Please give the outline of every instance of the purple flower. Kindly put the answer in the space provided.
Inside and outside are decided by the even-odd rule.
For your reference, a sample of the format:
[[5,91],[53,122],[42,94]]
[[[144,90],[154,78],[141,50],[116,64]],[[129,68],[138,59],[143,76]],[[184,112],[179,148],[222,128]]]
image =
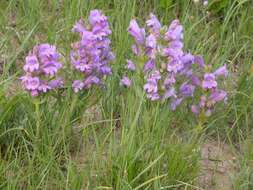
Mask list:
[[176,40],[175,41],[171,41],[169,45],[169,48],[176,49],[182,49],[184,45],[182,41]]
[[101,74],[102,74],[106,76],[107,75],[111,75],[112,74],[112,70],[111,67],[107,66],[101,66],[99,70]]
[[152,34],[150,34],[146,39],[146,47],[154,49],[155,48],[156,48],[157,41],[155,36]]
[[31,56],[27,56],[26,59],[26,63],[23,68],[26,72],[33,72],[39,70],[39,62],[36,56],[34,55],[29,55]]
[[197,55],[195,56],[194,57],[194,62],[197,63],[198,66],[202,68],[204,68],[205,64],[204,60],[202,56]]
[[178,73],[181,69],[182,71],[183,65],[181,61],[174,60],[170,61],[167,65],[167,71],[169,72]]
[[56,78],[58,79],[51,80],[48,84],[50,87],[54,89],[54,88],[58,88],[63,86],[63,82],[62,78]]
[[133,44],[131,48],[133,53],[138,56],[140,55],[140,48],[135,44]]
[[149,78],[151,79],[148,79],[146,84],[144,86],[144,90],[149,94],[153,94],[158,92],[158,90],[157,81],[155,79]]
[[152,33],[156,36],[159,37],[161,26],[160,22],[159,21],[155,15],[151,13],[150,15],[150,19],[146,21],[147,26],[151,29]]
[[195,114],[199,114],[199,107],[195,105],[192,105],[191,107],[191,111]]
[[165,92],[163,97],[166,99],[171,97],[176,98],[177,97],[175,88],[173,87],[172,87],[167,90],[165,91],[167,92]]
[[180,71],[180,75],[181,74],[188,78],[191,78],[193,74],[193,70],[190,66],[190,68],[185,66],[184,65]]
[[144,68],[144,72],[147,72],[153,70],[155,67],[155,61],[152,59],[150,59],[145,63]]
[[101,23],[107,21],[107,20],[106,16],[103,15],[100,10],[92,10],[91,12],[90,10],[89,21],[89,22],[92,26],[98,24],[96,23]]
[[167,32],[165,34],[165,39],[168,40],[182,40],[183,38],[183,29],[182,25],[181,25],[179,20],[173,20],[170,25]]
[[93,48],[93,44],[98,38],[93,32],[89,31],[83,31],[81,34],[81,38],[80,42],[78,46],[79,48],[82,47],[86,46],[86,49],[89,49],[87,48],[91,49]]
[[157,42],[155,36],[152,34],[150,34],[146,39],[146,55],[151,58],[155,58],[156,54],[156,48]]
[[215,88],[217,87],[217,83],[215,79],[215,75],[211,73],[206,73],[204,76],[204,80],[202,82],[202,87],[205,89],[210,89]]
[[38,46],[35,46],[35,50],[33,51],[38,51],[38,56],[41,62],[46,63],[50,62],[54,62],[58,60],[60,56],[60,55],[56,50],[56,46],[48,44],[42,44]]
[[161,75],[159,71],[157,70],[156,69],[153,73],[152,72],[150,76],[152,76],[149,78],[156,80],[157,81],[161,79]]
[[33,97],[37,97],[39,94],[38,90],[33,90],[32,89],[31,94]]
[[183,98],[173,98],[171,102],[171,108],[173,111],[176,110],[177,106],[180,105],[183,100]]
[[201,86],[201,82],[198,76],[192,75],[191,77],[191,81],[193,85],[197,86]]
[[204,108],[206,104],[207,99],[206,96],[202,95],[200,98],[199,106],[202,108]]
[[217,69],[214,73],[215,76],[223,76],[227,77],[228,73],[228,71],[226,67],[226,65],[223,66]]
[[212,104],[214,104],[223,100],[226,100],[227,96],[227,92],[226,92],[223,90],[216,90],[212,92],[208,99],[208,101]]
[[169,86],[175,83],[176,81],[175,75],[174,74],[171,74],[167,75],[167,76],[164,81],[164,85],[167,86]]
[[96,76],[90,75],[92,76],[87,77],[84,81],[84,86],[86,89],[91,87],[93,84],[97,85],[101,84],[101,82],[100,78],[99,78]]
[[21,79],[23,84],[27,90],[37,90],[40,85],[40,79],[37,77],[25,77],[27,78],[23,78]]
[[184,97],[189,97],[190,95],[192,98],[195,90],[195,86],[191,85],[192,84],[183,83],[180,87],[180,94]]
[[128,28],[128,32],[134,37],[137,44],[143,44],[145,40],[145,30],[144,28],[140,28],[138,24],[135,19],[134,19],[130,21],[130,24]]
[[126,76],[124,76],[120,81],[120,85],[127,87],[130,87],[131,85],[131,80]]
[[150,93],[152,94],[147,94],[147,98],[151,100],[151,101],[155,101],[160,99],[160,97],[158,93]]
[[126,60],[127,62],[126,68],[131,71],[135,71],[136,69],[136,67],[134,63],[130,60]]
[[153,71],[147,79],[147,81],[145,85],[144,83],[144,87],[143,87],[147,94],[147,98],[153,101],[156,100],[158,100],[160,97],[158,93],[158,82],[161,78],[160,72],[158,71]]
[[81,19],[77,22],[76,23],[72,29],[72,32],[76,32],[81,34],[86,31],[85,27],[84,26],[83,20]]
[[53,62],[45,64],[43,68],[42,69],[44,73],[48,76],[52,76],[51,77],[55,75],[57,73],[58,69],[58,66],[54,63]]
[[181,60],[183,64],[188,66],[188,65],[192,66],[190,65],[193,64],[195,58],[192,54],[188,53],[186,54],[184,54],[181,58]]
[[181,50],[172,48],[166,48],[164,49],[163,50],[163,55],[169,57],[173,59],[180,60],[181,56],[183,56],[183,52]]
[[109,25],[107,19],[108,18],[104,15],[102,13],[100,10],[92,10],[90,13],[89,18],[89,22],[92,27],[92,30],[93,34],[94,34],[101,38],[102,37],[106,36],[110,34],[111,34],[111,29],[110,31]]
[[52,89],[50,86],[45,83],[43,83],[39,85],[38,90],[44,92],[45,94],[48,90]]
[[75,80],[72,85],[72,89],[73,88],[75,93],[76,93],[83,89],[84,87],[84,83],[83,82],[79,80]]

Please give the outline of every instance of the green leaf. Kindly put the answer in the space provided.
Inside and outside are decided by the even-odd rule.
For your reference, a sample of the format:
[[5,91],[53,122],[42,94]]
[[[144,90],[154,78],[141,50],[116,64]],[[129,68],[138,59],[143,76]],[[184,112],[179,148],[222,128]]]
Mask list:
[[210,10],[215,13],[217,13],[221,11],[229,5],[229,0],[216,0],[212,2],[211,2],[208,8]]
[[160,0],[159,4],[161,8],[166,8],[170,7],[173,3],[173,0]]

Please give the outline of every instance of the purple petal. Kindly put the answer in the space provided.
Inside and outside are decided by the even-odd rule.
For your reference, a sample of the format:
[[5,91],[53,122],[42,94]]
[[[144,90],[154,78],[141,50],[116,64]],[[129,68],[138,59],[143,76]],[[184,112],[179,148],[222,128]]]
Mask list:
[[202,82],[202,87],[205,89],[210,89],[215,88],[217,87],[217,83],[215,79],[215,75],[211,73],[206,73],[204,76],[204,80]]
[[205,64],[205,62],[202,56],[197,55],[197,56],[194,57],[194,62],[198,64],[197,65],[201,67],[202,68],[204,68]]
[[56,88],[62,87],[63,86],[63,82],[62,78],[56,78],[58,79],[51,80],[48,85],[53,89]]
[[217,90],[213,92],[212,92],[208,99],[209,99],[209,101],[213,102],[215,104],[217,102],[219,102],[223,100],[226,100],[227,94],[227,92],[223,90]]
[[191,111],[195,114],[199,114],[199,107],[195,105],[192,105],[191,107]]
[[177,96],[176,95],[176,91],[174,87],[172,87],[167,90],[166,91],[163,97],[164,98],[166,99],[172,97],[176,98]]
[[124,77],[120,80],[120,84],[121,86],[130,87],[131,85],[131,81],[127,76],[122,76]]
[[149,59],[144,66],[144,72],[147,72],[153,70],[155,67],[155,61],[153,59]]
[[228,73],[228,71],[226,67],[226,65],[223,66],[217,69],[214,73],[214,75],[219,76],[223,76],[227,77]]
[[84,87],[84,83],[83,82],[79,80],[75,80],[72,85],[72,89],[73,88],[75,93],[76,93],[83,89]]
[[145,35],[145,29],[141,29],[135,19],[134,19],[130,21],[130,24],[128,28],[128,32],[135,38],[137,44],[142,44],[144,43]]
[[147,98],[151,100],[151,101],[155,101],[160,99],[160,97],[158,93],[150,93],[152,94],[147,94]]
[[39,62],[36,56],[34,55],[30,55],[26,57],[26,63],[23,68],[26,72],[33,72],[38,70],[39,68]]
[[161,27],[161,24],[155,15],[151,13],[150,15],[150,19],[146,21],[147,26],[150,28],[151,28],[152,33],[157,36],[159,36]]
[[134,63],[130,60],[126,60],[127,62],[126,68],[131,71],[135,71],[136,69],[136,67]]
[[183,83],[180,87],[180,94],[185,97],[189,97],[190,95],[192,98],[195,90],[195,86],[191,85],[192,84]]
[[180,99],[176,98],[172,100],[171,104],[171,108],[173,111],[176,110],[177,106],[179,106],[183,100],[183,98],[178,98]]

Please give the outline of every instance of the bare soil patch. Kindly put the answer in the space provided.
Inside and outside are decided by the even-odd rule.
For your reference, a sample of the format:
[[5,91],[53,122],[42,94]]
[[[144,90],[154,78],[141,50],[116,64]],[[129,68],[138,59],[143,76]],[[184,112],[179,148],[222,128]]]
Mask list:
[[207,190],[233,190],[233,185],[232,178],[236,173],[238,169],[237,164],[236,156],[229,145],[224,143],[212,140],[208,140],[202,145],[201,150],[201,174],[199,178],[199,186],[204,189]]

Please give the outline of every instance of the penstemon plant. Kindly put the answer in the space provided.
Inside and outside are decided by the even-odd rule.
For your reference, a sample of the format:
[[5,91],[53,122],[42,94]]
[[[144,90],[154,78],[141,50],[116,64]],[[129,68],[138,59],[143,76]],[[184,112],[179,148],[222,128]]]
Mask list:
[[55,45],[45,44],[36,45],[28,55],[23,68],[25,74],[20,78],[23,89],[31,94],[31,98],[32,109],[36,116],[34,123],[36,126],[36,139],[39,139],[41,127],[45,127],[49,128],[58,126],[63,135],[64,139],[68,138],[72,130],[70,126],[78,125],[85,111],[90,107],[97,102],[100,97],[100,91],[104,89],[106,76],[111,75],[112,70],[109,64],[115,57],[111,50],[109,36],[111,32],[107,18],[100,10],[91,10],[87,24],[82,18],[74,25],[72,32],[79,34],[79,40],[71,45],[70,59],[72,71],[72,74],[68,75],[70,68],[63,62],[68,59],[59,53]]
[[[72,86],[74,92],[76,93],[82,90],[88,90],[94,85],[102,87],[105,85],[104,80],[106,76],[112,74],[112,70],[108,63],[114,59],[114,55],[111,50],[109,36],[111,32],[107,18],[100,10],[91,10],[89,17],[89,24],[85,25],[83,19],[80,19],[73,27],[72,31],[79,33],[80,39],[71,45],[72,49],[70,55],[70,60],[74,70],[73,74],[76,78],[80,73],[80,79],[73,81]],[[34,97],[37,97],[41,94],[45,94],[54,89],[61,88],[63,89],[69,86],[63,83],[63,77],[58,77],[57,74],[59,70],[63,67],[62,60],[63,56],[56,51],[56,46],[48,44],[41,44],[34,47],[27,57],[23,68],[25,73],[21,78],[22,87]]]
[[[125,73],[120,81],[120,85],[129,89],[134,83],[142,88],[148,100],[159,102],[163,104],[169,103],[171,110],[175,110],[184,100],[188,100],[189,106],[194,114],[198,115],[199,121],[204,122],[206,118],[210,116],[213,111],[216,104],[222,101],[226,102],[227,98],[227,93],[219,87],[217,78],[228,76],[226,65],[219,68],[212,72],[211,66],[206,64],[202,56],[192,54],[184,51],[183,34],[183,27],[178,19],[173,20],[168,27],[161,24],[155,15],[151,13],[149,18],[146,22],[146,28],[141,28],[135,19],[131,20],[128,30],[129,34],[133,37],[135,42],[132,46],[133,59],[126,59]],[[39,117],[39,110],[40,100],[50,99],[47,93],[52,91],[57,93],[51,93],[56,97],[55,104],[61,109],[61,104],[65,104],[66,109],[69,105],[71,110],[67,111],[58,110],[54,112],[61,115],[65,126],[81,117],[80,110],[84,110],[92,102],[96,102],[99,97],[95,88],[96,94],[90,95],[93,91],[92,87],[101,87],[105,87],[105,78],[113,73],[109,63],[113,61],[115,57],[110,47],[111,43],[109,37],[111,32],[107,18],[100,10],[91,10],[87,23],[82,18],[74,25],[72,32],[79,34],[79,40],[71,45],[70,60],[73,70],[74,80],[68,86],[68,78],[63,84],[63,77],[58,76],[58,71],[62,68],[63,56],[59,53],[54,45],[46,44],[36,45],[26,58],[24,67],[25,75],[21,77],[21,81],[23,88],[35,98],[36,112]],[[129,76],[130,72],[133,77],[138,80],[132,80]],[[78,103],[81,98],[82,105]]]
[[[183,40],[183,27],[178,19],[173,20],[168,27],[161,24],[155,15],[151,13],[149,18],[146,22],[146,28],[141,28],[135,19],[131,20],[128,30],[129,34],[134,38],[134,43],[132,46],[133,60],[126,59],[125,73],[120,81],[120,85],[129,88],[135,83],[143,88],[147,98],[151,101],[161,102],[162,104],[169,103],[171,110],[175,110],[183,101],[188,99],[190,103],[189,106],[191,108],[192,112],[199,116],[199,120],[204,121],[206,117],[209,117],[213,111],[216,103],[227,100],[227,95],[226,91],[219,89],[218,86],[219,81],[217,79],[221,77],[226,77],[228,73],[226,65],[219,68],[213,72],[211,66],[206,64],[202,56],[192,54],[183,50],[184,45]],[[130,71],[142,79],[137,80],[130,77]]]

